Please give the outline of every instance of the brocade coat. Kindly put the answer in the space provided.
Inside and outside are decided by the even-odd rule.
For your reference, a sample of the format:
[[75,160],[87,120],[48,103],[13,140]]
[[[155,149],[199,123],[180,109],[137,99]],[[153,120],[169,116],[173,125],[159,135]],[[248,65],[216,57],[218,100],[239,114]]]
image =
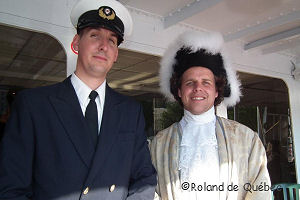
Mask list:
[[[270,182],[269,174],[267,168],[267,160],[264,146],[256,133],[249,128],[237,122],[223,118],[217,116],[216,125],[216,133],[218,144],[220,169],[220,180],[218,184],[224,184],[224,191],[220,191],[220,200],[260,200],[271,199]],[[181,187],[180,174],[178,169],[179,157],[179,149],[182,133],[179,123],[175,123],[166,129],[159,132],[154,138],[150,145],[152,161],[158,173],[158,184],[156,188],[156,199],[169,200],[176,200],[183,199]],[[236,191],[228,191],[233,188],[228,185],[237,185]],[[247,191],[244,187],[249,188],[250,183],[252,187],[251,192]]]

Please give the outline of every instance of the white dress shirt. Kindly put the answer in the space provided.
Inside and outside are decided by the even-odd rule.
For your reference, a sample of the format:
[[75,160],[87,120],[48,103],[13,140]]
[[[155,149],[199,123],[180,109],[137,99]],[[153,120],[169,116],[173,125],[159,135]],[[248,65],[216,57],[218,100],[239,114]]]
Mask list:
[[[78,98],[81,108],[83,115],[85,115],[86,108],[90,100],[89,97],[89,95],[92,90],[81,80],[73,73],[71,77],[71,82],[74,88]],[[104,82],[95,90],[98,94],[98,95],[95,100],[97,106],[98,120],[98,135],[100,131],[100,130],[103,113],[104,104],[105,98],[106,80],[104,80]]]

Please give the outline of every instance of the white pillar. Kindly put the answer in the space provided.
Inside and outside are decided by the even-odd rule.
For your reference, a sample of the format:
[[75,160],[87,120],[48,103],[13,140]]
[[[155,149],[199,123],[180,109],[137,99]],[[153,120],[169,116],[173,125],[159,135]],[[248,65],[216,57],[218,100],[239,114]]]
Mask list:
[[297,182],[299,185],[300,181],[300,158],[296,156],[300,156],[300,114],[299,110],[300,106],[300,94],[299,90],[300,86],[300,81],[296,81],[291,79],[288,81],[286,81],[289,91],[290,110],[292,129],[294,145],[294,152],[295,162],[296,174]]

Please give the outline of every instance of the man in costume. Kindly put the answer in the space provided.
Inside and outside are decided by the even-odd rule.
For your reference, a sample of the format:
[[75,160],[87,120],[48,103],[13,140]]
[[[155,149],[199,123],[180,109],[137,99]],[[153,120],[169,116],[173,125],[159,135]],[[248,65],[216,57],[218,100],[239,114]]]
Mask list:
[[236,75],[223,51],[223,37],[218,33],[187,32],[181,35],[166,51],[161,61],[160,78],[161,91],[168,99],[175,99],[184,107],[184,115],[182,119],[156,135],[151,144],[151,154],[153,163],[158,173],[157,198],[165,200],[180,199],[245,200],[254,199],[258,200],[270,199],[270,181],[267,169],[267,162],[264,148],[257,134],[247,127],[234,121],[219,117],[215,115],[215,107],[222,101],[227,106],[232,106],[240,100],[240,83]]
[[79,0],[71,12],[71,20],[77,31],[72,44],[74,50],[78,52],[78,57],[75,72],[63,82],[49,86],[26,90],[19,93],[15,101],[10,119],[7,124],[4,137],[0,147],[0,199],[21,200],[68,200],[83,199],[87,200],[104,199],[153,199],[156,183],[156,173],[152,164],[144,130],[144,120],[141,105],[111,89],[106,82],[106,75],[118,57],[118,47],[124,36],[128,36],[132,28],[132,20],[129,12],[120,2],[113,0]]

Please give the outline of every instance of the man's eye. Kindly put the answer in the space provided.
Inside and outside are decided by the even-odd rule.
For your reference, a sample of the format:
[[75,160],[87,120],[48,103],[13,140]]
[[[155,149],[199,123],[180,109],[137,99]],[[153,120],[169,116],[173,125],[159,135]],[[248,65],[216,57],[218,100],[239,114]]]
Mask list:
[[114,38],[113,38],[109,39],[109,40],[111,44],[116,45],[117,42],[116,41]]
[[210,85],[210,82],[208,81],[206,81],[202,84],[206,85]]

